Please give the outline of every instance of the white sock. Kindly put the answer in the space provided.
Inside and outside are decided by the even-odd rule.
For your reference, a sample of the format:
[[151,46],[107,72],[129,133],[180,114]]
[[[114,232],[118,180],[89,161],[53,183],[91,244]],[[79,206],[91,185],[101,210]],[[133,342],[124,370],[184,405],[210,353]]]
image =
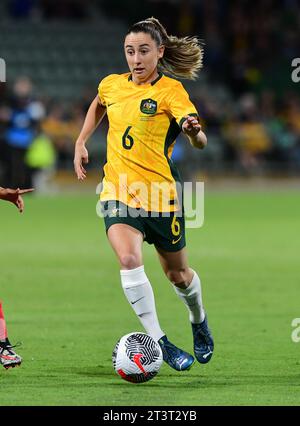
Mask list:
[[154,296],[152,287],[144,271],[144,267],[143,265],[139,267],[131,270],[121,270],[120,273],[122,286],[126,297],[142,324],[147,333],[157,341],[165,334],[160,327],[156,312]]
[[198,324],[202,322],[205,317],[205,313],[203,308],[201,287],[200,278],[194,270],[194,275],[192,280],[189,286],[185,289],[178,288],[174,284],[174,289],[177,294],[183,301],[187,307],[189,312],[189,316],[191,323]]

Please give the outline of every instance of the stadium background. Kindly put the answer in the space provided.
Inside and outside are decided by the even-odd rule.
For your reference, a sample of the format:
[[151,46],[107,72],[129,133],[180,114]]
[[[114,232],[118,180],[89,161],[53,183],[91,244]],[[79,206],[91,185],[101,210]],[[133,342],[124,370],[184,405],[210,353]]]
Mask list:
[[[7,315],[10,334],[14,340],[22,340],[24,363],[21,369],[1,375],[0,405],[180,405],[299,404],[299,347],[291,339],[291,321],[299,316],[299,238],[300,106],[300,83],[292,82],[292,60],[300,55],[299,21],[300,9],[299,1],[260,0],[255,6],[250,1],[194,0],[101,1],[65,0],[6,0],[0,2],[0,57],[6,61],[7,83],[0,83],[0,186],[35,186],[36,194],[27,198],[26,212],[20,219],[9,205],[1,204],[1,295]],[[106,74],[127,71],[122,48],[124,34],[131,23],[152,15],[159,18],[172,35],[197,35],[205,41],[204,68],[196,82],[183,82],[199,111],[209,144],[203,152],[194,151],[181,136],[174,151],[174,158],[185,180],[205,181],[205,224],[203,229],[188,231],[188,246],[191,264],[198,267],[202,277],[206,302],[217,341],[217,350],[213,362],[203,369],[198,366],[180,376],[164,366],[159,376],[140,390],[138,397],[132,386],[122,382],[113,373],[109,356],[119,336],[140,327],[125,301],[120,288],[117,264],[108,246],[102,224],[95,214],[96,197],[95,193],[105,156],[106,121],[96,131],[89,144],[90,161],[87,182],[78,184],[72,169],[74,144],[90,102],[95,95],[99,82]],[[154,287],[161,321],[173,339],[188,349],[191,345],[184,307],[176,300],[160,270],[152,247],[145,246],[145,264]],[[13,386],[14,395],[3,392],[5,385]],[[178,311],[182,313],[174,318],[172,314]]]

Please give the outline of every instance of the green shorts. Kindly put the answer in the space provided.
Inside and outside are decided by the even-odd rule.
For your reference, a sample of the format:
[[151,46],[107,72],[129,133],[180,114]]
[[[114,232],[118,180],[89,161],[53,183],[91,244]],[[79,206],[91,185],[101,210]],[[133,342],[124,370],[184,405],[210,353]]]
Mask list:
[[185,234],[185,227],[184,214],[177,212],[171,212],[166,215],[166,214],[154,212],[146,212],[145,210],[132,208],[119,201],[110,200],[101,203],[106,229],[106,233],[112,224],[121,223],[129,225],[138,230],[143,234],[144,240],[166,251],[173,252],[179,251],[186,245]]

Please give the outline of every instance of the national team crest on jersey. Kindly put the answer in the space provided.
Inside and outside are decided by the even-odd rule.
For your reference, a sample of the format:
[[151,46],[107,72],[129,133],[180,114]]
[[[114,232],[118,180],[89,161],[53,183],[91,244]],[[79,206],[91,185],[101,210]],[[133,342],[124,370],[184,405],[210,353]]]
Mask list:
[[155,114],[157,111],[157,103],[155,100],[149,99],[144,99],[141,101],[140,110],[145,114],[149,114],[147,115]]

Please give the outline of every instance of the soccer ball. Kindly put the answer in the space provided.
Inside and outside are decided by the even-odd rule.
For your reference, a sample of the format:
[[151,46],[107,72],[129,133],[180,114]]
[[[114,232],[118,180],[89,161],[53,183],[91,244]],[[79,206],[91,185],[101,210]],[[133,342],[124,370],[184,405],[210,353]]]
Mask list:
[[132,332],[120,338],[116,344],[112,356],[112,360],[115,371],[120,377],[129,382],[138,383],[149,381],[156,376],[163,362],[163,357],[161,349],[159,345],[150,335],[140,332]]

